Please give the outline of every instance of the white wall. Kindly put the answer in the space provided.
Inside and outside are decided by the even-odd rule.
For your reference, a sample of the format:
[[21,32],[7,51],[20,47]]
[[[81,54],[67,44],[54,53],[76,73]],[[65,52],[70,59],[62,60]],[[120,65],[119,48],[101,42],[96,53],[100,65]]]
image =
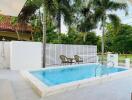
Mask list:
[[[11,42],[0,42],[0,68],[9,68],[13,70],[20,70],[31,69],[42,68],[42,43],[38,42],[30,42],[18,41],[15,41]],[[96,62],[97,56],[97,46],[91,45],[92,46],[86,45],[73,45],[55,44],[47,44],[46,47],[46,65],[57,65],[61,64],[61,61],[59,57],[61,55],[65,55],[68,57],[73,57],[74,55],[78,55],[82,57],[84,61],[84,63],[95,62]]]
[[97,60],[97,46],[93,45],[76,45],[60,44],[47,44],[46,47],[46,64],[49,65],[53,65],[57,64],[55,65],[61,64],[61,61],[59,57],[60,55],[64,55],[68,57],[72,57],[72,59],[74,55],[78,55],[82,58],[83,58],[84,63],[89,63],[98,61]]
[[10,66],[12,70],[19,70],[32,69],[41,68],[42,66],[42,44],[37,42],[19,42],[13,41],[15,42],[11,42],[10,45],[11,50],[10,51]]
[[110,66],[118,66],[118,54],[109,54],[108,52],[107,57],[107,65]]
[[10,43],[9,42],[1,41],[0,44],[0,69],[6,69],[10,67]]

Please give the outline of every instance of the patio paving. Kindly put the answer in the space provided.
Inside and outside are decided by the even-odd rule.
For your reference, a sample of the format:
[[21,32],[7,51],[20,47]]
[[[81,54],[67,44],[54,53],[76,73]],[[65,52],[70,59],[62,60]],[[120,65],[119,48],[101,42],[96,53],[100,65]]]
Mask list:
[[14,90],[12,89],[12,85],[10,81],[4,79],[0,79],[0,100],[17,100],[15,99]]
[[4,70],[0,70],[0,79],[7,79],[11,81],[12,82],[16,97],[16,100],[131,100],[130,97],[131,96],[130,94],[132,90],[132,77],[129,77],[121,79],[108,82],[105,82],[105,83],[92,86],[79,89],[77,89],[67,92],[62,93],[47,97],[43,99],[40,99],[40,98],[32,89],[29,84],[25,81],[24,80],[19,73],[20,72],[14,71]]
[[51,97],[48,97],[42,100],[131,100],[132,84],[132,77],[128,77],[126,78],[121,79],[108,82],[106,82],[102,84],[95,85],[90,87],[81,88],[81,89],[72,90],[72,91],[59,94],[55,95]]
[[19,73],[20,72],[15,71],[5,70],[0,70],[0,79],[7,79],[11,81],[15,94],[16,98],[16,100],[40,100],[40,98],[32,89],[29,84],[25,81],[24,80]]

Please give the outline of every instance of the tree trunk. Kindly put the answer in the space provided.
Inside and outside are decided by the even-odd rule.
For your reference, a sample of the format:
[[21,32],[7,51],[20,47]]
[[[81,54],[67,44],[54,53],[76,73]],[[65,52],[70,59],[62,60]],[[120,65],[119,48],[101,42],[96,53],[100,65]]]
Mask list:
[[31,38],[33,42],[34,40],[33,31],[32,33],[31,31]]
[[85,32],[83,34],[83,41],[85,44],[86,40],[87,32],[85,28]]
[[83,36],[83,41],[85,44],[86,40],[86,33],[84,33]]
[[57,15],[57,21],[58,33],[58,40],[60,43],[60,39],[61,29],[61,15],[60,10]]
[[42,17],[43,30],[43,42],[42,40],[43,44],[43,68],[47,67],[46,66],[46,14],[45,3],[43,1],[43,17],[42,15],[43,19]]
[[61,14],[59,13],[58,26],[58,30],[60,31],[58,31],[60,35],[61,33]]
[[15,29],[17,35],[17,39],[20,40],[20,36],[17,30]]
[[103,29],[101,41],[102,41],[101,50],[102,50],[101,57],[101,61],[103,65],[104,63],[104,40],[105,28],[105,19],[103,17],[102,21],[102,25]]

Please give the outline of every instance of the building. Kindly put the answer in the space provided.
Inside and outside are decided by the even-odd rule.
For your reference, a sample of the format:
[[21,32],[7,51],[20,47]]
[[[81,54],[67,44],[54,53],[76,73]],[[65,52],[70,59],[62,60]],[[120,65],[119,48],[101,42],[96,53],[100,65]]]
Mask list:
[[18,22],[14,23],[13,22],[13,17],[0,15],[0,39],[1,41],[4,37],[5,40],[10,40],[8,41],[13,40],[19,40],[28,41],[33,40],[33,38],[32,31],[33,33],[32,26],[31,25],[26,23],[27,24],[23,23],[16,23]]

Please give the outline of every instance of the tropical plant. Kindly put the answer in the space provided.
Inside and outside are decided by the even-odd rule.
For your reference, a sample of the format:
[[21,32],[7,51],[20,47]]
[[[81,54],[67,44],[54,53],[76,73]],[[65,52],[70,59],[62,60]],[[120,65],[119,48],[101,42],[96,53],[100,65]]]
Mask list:
[[20,40],[20,36],[18,31],[16,27],[16,26],[18,22],[18,18],[16,17],[11,17],[11,24],[13,25],[13,29],[14,29],[17,35],[17,39]]
[[80,21],[78,25],[78,27],[77,27],[80,32],[88,32],[93,29],[96,28],[96,24],[98,24],[94,21],[96,21],[95,18],[94,12],[92,10],[91,4],[92,6],[91,2],[90,4],[89,2],[87,6],[83,6],[80,10],[80,20],[78,21]]
[[[77,11],[77,10],[80,6],[81,4],[81,0],[56,0],[57,6],[56,12],[54,16],[54,17],[56,24],[58,32],[58,34],[61,34],[61,28],[62,24],[61,26],[62,18],[64,20],[64,24],[68,26],[69,29],[75,20],[73,19],[75,19],[75,15]],[[59,36],[61,35],[58,35],[58,40],[61,41],[61,40]]]
[[90,2],[92,5],[92,7],[95,13],[95,20],[101,22],[102,36],[102,47],[101,45],[102,49],[102,60],[103,62],[104,48],[104,41],[105,27],[107,19],[108,21],[112,21],[111,22],[114,27],[113,27],[115,32],[117,33],[119,31],[120,25],[120,19],[117,15],[112,12],[114,11],[121,10],[125,10],[127,15],[127,4],[125,3],[121,3],[115,2],[111,0],[90,0]]
[[[19,16],[20,20],[22,20],[29,21],[31,17],[31,15],[33,15],[37,9],[39,9],[41,6],[43,9],[43,15],[42,19],[43,31],[43,42],[44,52],[42,53],[45,53],[45,47],[46,39],[46,19],[47,15],[49,15],[57,19],[58,22],[57,25],[59,28],[59,34],[61,30],[61,16],[65,17],[64,18],[64,21],[67,23],[69,24],[67,25],[71,24],[72,20],[71,22],[72,16],[73,15],[72,12],[71,5],[81,0],[29,0],[26,5],[22,10],[22,11]],[[45,57],[45,54],[44,55],[43,57]],[[46,64],[42,65],[45,66],[45,65]]]
[[68,25],[71,21],[71,8],[70,4],[71,0],[56,0],[57,6],[57,10],[55,16],[56,21],[57,23],[58,33],[61,33],[61,20],[63,16],[64,19],[66,23],[67,21]]
[[0,23],[4,18],[4,17],[0,15]]
[[15,29],[17,22],[18,24],[18,18],[17,17],[13,17],[0,15],[0,22],[4,20],[5,20],[6,17],[9,17],[10,18],[10,22],[13,27],[13,28],[17,35],[17,39],[20,40],[19,32],[18,32],[16,27]]
[[107,27],[107,31],[105,35],[104,36],[104,37],[106,40],[105,46],[106,50],[112,52],[116,52],[124,54],[124,53],[128,54],[129,52],[131,55],[132,51],[132,45],[131,47],[132,41],[132,26],[124,24],[121,24],[120,29],[118,32],[119,33],[115,33],[111,24],[108,24]]
[[82,7],[80,9],[80,14],[79,12],[80,17],[78,21],[77,27],[78,31],[82,33],[83,39],[84,44],[86,42],[86,38],[89,33],[90,32],[94,29],[97,28],[97,21],[96,19],[95,21],[96,17],[93,10],[92,5],[93,4],[87,1],[88,2],[84,5],[82,5]]
[[[22,11],[19,16],[20,19],[23,20],[27,21],[31,21],[31,15],[37,14],[36,11],[42,7],[43,9],[43,13],[41,16],[41,20],[43,28],[43,46],[44,52],[43,57],[45,57],[46,33],[47,28],[46,24],[47,22],[47,18],[51,17],[51,19],[55,18],[57,22],[57,26],[60,34],[61,32],[61,20],[62,16],[64,18],[64,22],[70,27],[73,21],[76,22],[77,20],[81,20],[79,24],[80,25],[79,28],[83,33],[86,33],[91,30],[95,28],[96,28],[97,22],[101,22],[102,23],[101,25],[103,28],[103,35],[104,33],[104,29],[107,18],[108,18],[115,24],[113,24],[116,31],[118,31],[119,26],[118,28],[120,22],[119,18],[115,15],[107,12],[110,11],[115,11],[119,9],[126,9],[127,5],[113,2],[110,0],[89,0],[88,6],[86,7],[80,6],[83,2],[85,0],[29,0],[26,5],[22,10]],[[102,55],[104,51],[104,46],[103,48],[104,42],[102,38]],[[78,18],[78,12],[79,14],[81,10],[83,16],[79,16]],[[85,39],[87,35],[88,34],[85,34],[83,40],[87,40]],[[74,20],[75,18],[76,20],[76,21]],[[45,66],[45,65],[46,64],[42,65]],[[59,34],[58,36],[60,36]],[[65,36],[64,38],[66,38]],[[85,9],[82,9],[83,8]]]
[[45,67],[45,56],[46,42],[46,29],[47,31],[46,26],[46,22],[47,14],[54,15],[55,15],[57,5],[56,0],[29,0],[26,5],[22,10],[19,16],[19,19],[22,20],[26,21],[30,21],[31,16],[34,15],[37,10],[41,8],[44,10],[42,11],[43,13],[41,16],[41,20],[43,28],[42,27],[43,37],[42,35],[43,39],[42,37],[43,45],[43,67]]

